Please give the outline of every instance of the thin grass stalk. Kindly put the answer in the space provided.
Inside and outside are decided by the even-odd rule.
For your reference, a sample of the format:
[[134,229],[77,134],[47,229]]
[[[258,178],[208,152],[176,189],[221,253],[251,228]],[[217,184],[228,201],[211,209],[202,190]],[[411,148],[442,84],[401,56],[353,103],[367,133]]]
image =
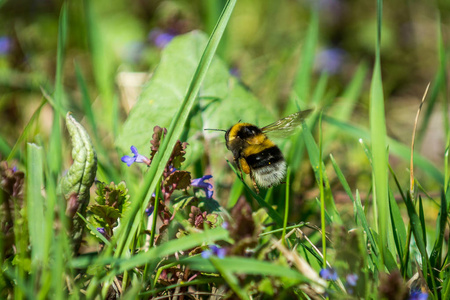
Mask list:
[[319,162],[320,160],[319,167],[319,182],[321,213],[321,224],[322,240],[323,262],[323,268],[327,267],[326,262],[327,264],[326,243],[326,233],[325,210],[325,200],[324,196],[323,175],[323,165],[322,160],[323,162],[322,154],[323,156],[322,141],[322,117],[323,113],[321,110],[319,117]]
[[62,163],[62,155],[61,124],[61,119],[63,103],[63,95],[64,91],[63,84],[63,71],[65,54],[64,55],[67,38],[68,17],[67,16],[67,4],[64,2],[61,9],[59,21],[56,65],[55,88],[53,96],[54,104],[54,111],[51,135],[49,145],[49,155],[48,159],[52,175],[56,178],[60,170]]
[[285,240],[287,223],[288,218],[289,214],[289,205],[290,185],[290,179],[291,171],[289,167],[288,167],[287,171],[286,182],[286,186],[285,205],[285,213],[283,222],[283,226],[282,237],[281,239],[284,246],[287,246],[287,241]]

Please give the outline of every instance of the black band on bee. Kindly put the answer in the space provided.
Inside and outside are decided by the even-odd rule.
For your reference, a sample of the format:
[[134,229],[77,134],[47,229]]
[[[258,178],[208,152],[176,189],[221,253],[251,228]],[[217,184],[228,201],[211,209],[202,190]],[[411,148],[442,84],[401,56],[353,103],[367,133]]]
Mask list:
[[284,160],[282,153],[278,147],[274,146],[266,149],[258,153],[250,155],[246,158],[247,163],[253,168],[256,169],[269,166],[270,165]]
[[245,125],[247,126],[242,126],[239,130],[236,135],[237,136],[242,139],[244,139],[252,137],[262,133],[261,129],[255,126],[251,125]]

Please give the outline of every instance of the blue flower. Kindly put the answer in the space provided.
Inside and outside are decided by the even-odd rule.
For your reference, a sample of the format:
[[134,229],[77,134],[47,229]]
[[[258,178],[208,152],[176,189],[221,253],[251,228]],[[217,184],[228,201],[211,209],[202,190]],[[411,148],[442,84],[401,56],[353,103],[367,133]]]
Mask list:
[[11,38],[10,38],[6,36],[0,36],[0,55],[5,55],[9,53],[12,48],[12,43]]
[[103,227],[99,227],[97,228],[96,228],[98,232],[102,234],[102,235],[106,235],[106,232],[104,228]]
[[154,210],[154,206],[152,205],[146,209],[145,212],[148,217],[149,217],[153,214]]
[[138,151],[136,147],[135,146],[131,146],[131,150],[134,155],[133,157],[126,155],[121,158],[121,161],[127,164],[128,167],[132,165],[134,163],[144,163],[148,165],[150,165],[150,159],[138,153]]
[[158,28],[154,28],[156,29],[151,30],[148,36],[149,40],[154,43],[154,45],[160,49],[161,49],[165,48],[170,41],[175,37],[175,34],[169,33],[171,32],[166,32]]
[[345,56],[345,51],[339,48],[330,48],[322,50],[317,56],[316,59],[316,66],[317,70],[331,74],[335,74],[339,72],[343,64]]
[[408,299],[409,300],[427,300],[428,298],[428,293],[423,291],[419,289],[413,289],[410,291],[410,295]]
[[208,199],[211,199],[213,195],[213,190],[212,192],[213,186],[213,185],[205,181],[213,177],[211,176],[213,175],[205,175],[203,177],[191,180],[191,186],[195,188],[199,188],[204,190]]
[[205,259],[207,259],[213,255],[217,256],[218,258],[222,259],[224,258],[226,254],[226,250],[224,248],[220,248],[215,245],[211,245],[210,248],[211,249],[205,250],[201,253],[201,256]]
[[338,279],[338,277],[337,272],[332,268],[328,267],[324,269],[323,269],[319,272],[319,276],[326,280],[332,280],[334,281]]
[[347,284],[350,286],[354,286],[353,287],[357,285],[358,275],[356,274],[348,274],[346,277]]

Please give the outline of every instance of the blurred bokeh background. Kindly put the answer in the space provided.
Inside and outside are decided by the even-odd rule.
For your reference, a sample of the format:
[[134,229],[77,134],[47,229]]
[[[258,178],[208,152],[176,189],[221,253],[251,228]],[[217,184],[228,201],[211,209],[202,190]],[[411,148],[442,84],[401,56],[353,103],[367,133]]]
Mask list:
[[[376,1],[312,0],[261,1],[239,0],[236,6],[218,53],[235,76],[260,99],[261,103],[277,114],[287,105],[299,65],[310,22],[316,11],[319,22],[318,40],[315,49],[313,86],[323,73],[329,74],[326,91],[327,106],[340,105],[337,96],[347,87],[358,68],[365,68],[365,83],[349,122],[368,128],[368,113],[370,76],[374,57],[376,33]],[[68,35],[63,72],[65,100],[68,108],[75,112],[83,110],[82,96],[86,93],[95,105],[98,98],[111,100],[111,110],[116,110],[120,120],[124,120],[137,98],[142,85],[157,67],[162,49],[175,36],[194,30],[211,33],[225,0],[165,1],[122,0],[110,1],[68,1]],[[445,57],[448,52],[450,1],[384,1],[381,51],[383,84],[385,94],[388,135],[408,145],[410,141],[416,112],[427,84],[436,80],[441,65],[447,66]],[[55,78],[58,35],[58,23],[62,2],[47,0],[34,1],[28,0],[4,1],[0,2],[0,131],[2,150],[14,145],[42,99],[41,87],[52,92]],[[445,150],[442,107],[447,98],[445,92],[437,96],[428,124],[419,137],[418,146],[423,155],[439,166]],[[358,167],[366,158],[360,148],[356,151],[351,150],[357,143],[353,137],[350,146],[346,146],[346,136],[338,136],[333,147],[335,156],[342,155],[348,178],[370,182],[370,169],[365,170],[362,178]],[[45,138],[51,129],[52,109],[44,105],[35,131]],[[113,149],[114,139],[121,125],[98,127],[98,133]],[[401,173],[408,179],[405,161]],[[85,88],[79,85],[80,74],[84,78]],[[400,163],[394,156],[390,158],[393,164]]]

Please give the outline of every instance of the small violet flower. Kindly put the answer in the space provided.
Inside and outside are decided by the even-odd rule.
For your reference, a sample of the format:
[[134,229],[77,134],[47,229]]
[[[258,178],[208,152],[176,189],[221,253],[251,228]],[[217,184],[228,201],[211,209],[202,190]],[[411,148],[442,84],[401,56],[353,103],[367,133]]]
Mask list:
[[213,190],[212,192],[213,186],[213,185],[205,181],[213,177],[211,176],[213,175],[205,175],[203,177],[191,180],[191,186],[195,188],[199,188],[204,190],[208,199],[211,199],[213,195]]
[[324,269],[323,269],[319,272],[319,276],[326,280],[332,280],[334,281],[338,279],[338,277],[337,272],[332,268],[328,267]]
[[100,227],[96,228],[98,232],[102,234],[102,235],[106,235],[106,231],[103,227]]
[[11,38],[10,38],[6,36],[0,36],[0,55],[5,55],[9,53],[11,51],[12,47],[12,43]]
[[152,205],[146,209],[145,212],[148,217],[149,217],[153,214],[154,210],[154,206]]
[[420,290],[421,289],[413,289],[410,291],[410,295],[408,299],[409,300],[427,300],[428,298],[428,293]]
[[345,51],[339,48],[329,48],[325,49],[318,53],[315,64],[318,71],[325,72],[329,74],[335,74],[339,72],[344,62],[345,55]]
[[150,159],[138,153],[138,151],[136,147],[135,146],[131,146],[131,150],[134,155],[133,157],[126,155],[121,158],[121,161],[127,164],[128,167],[132,165],[134,163],[144,163],[148,165],[150,165]]
[[158,28],[154,28],[156,29],[151,30],[148,36],[149,40],[154,43],[154,45],[160,49],[161,49],[165,48],[170,41],[175,37],[175,34],[169,33],[171,32],[166,32]]
[[356,274],[348,274],[346,277],[347,284],[350,286],[354,286],[353,287],[357,285],[358,275]]
[[209,247],[211,248],[207,250],[206,250],[201,253],[201,256],[205,259],[207,259],[213,255],[215,255],[219,258],[222,259],[225,257],[226,251],[224,248],[220,248],[214,245],[213,245]]

